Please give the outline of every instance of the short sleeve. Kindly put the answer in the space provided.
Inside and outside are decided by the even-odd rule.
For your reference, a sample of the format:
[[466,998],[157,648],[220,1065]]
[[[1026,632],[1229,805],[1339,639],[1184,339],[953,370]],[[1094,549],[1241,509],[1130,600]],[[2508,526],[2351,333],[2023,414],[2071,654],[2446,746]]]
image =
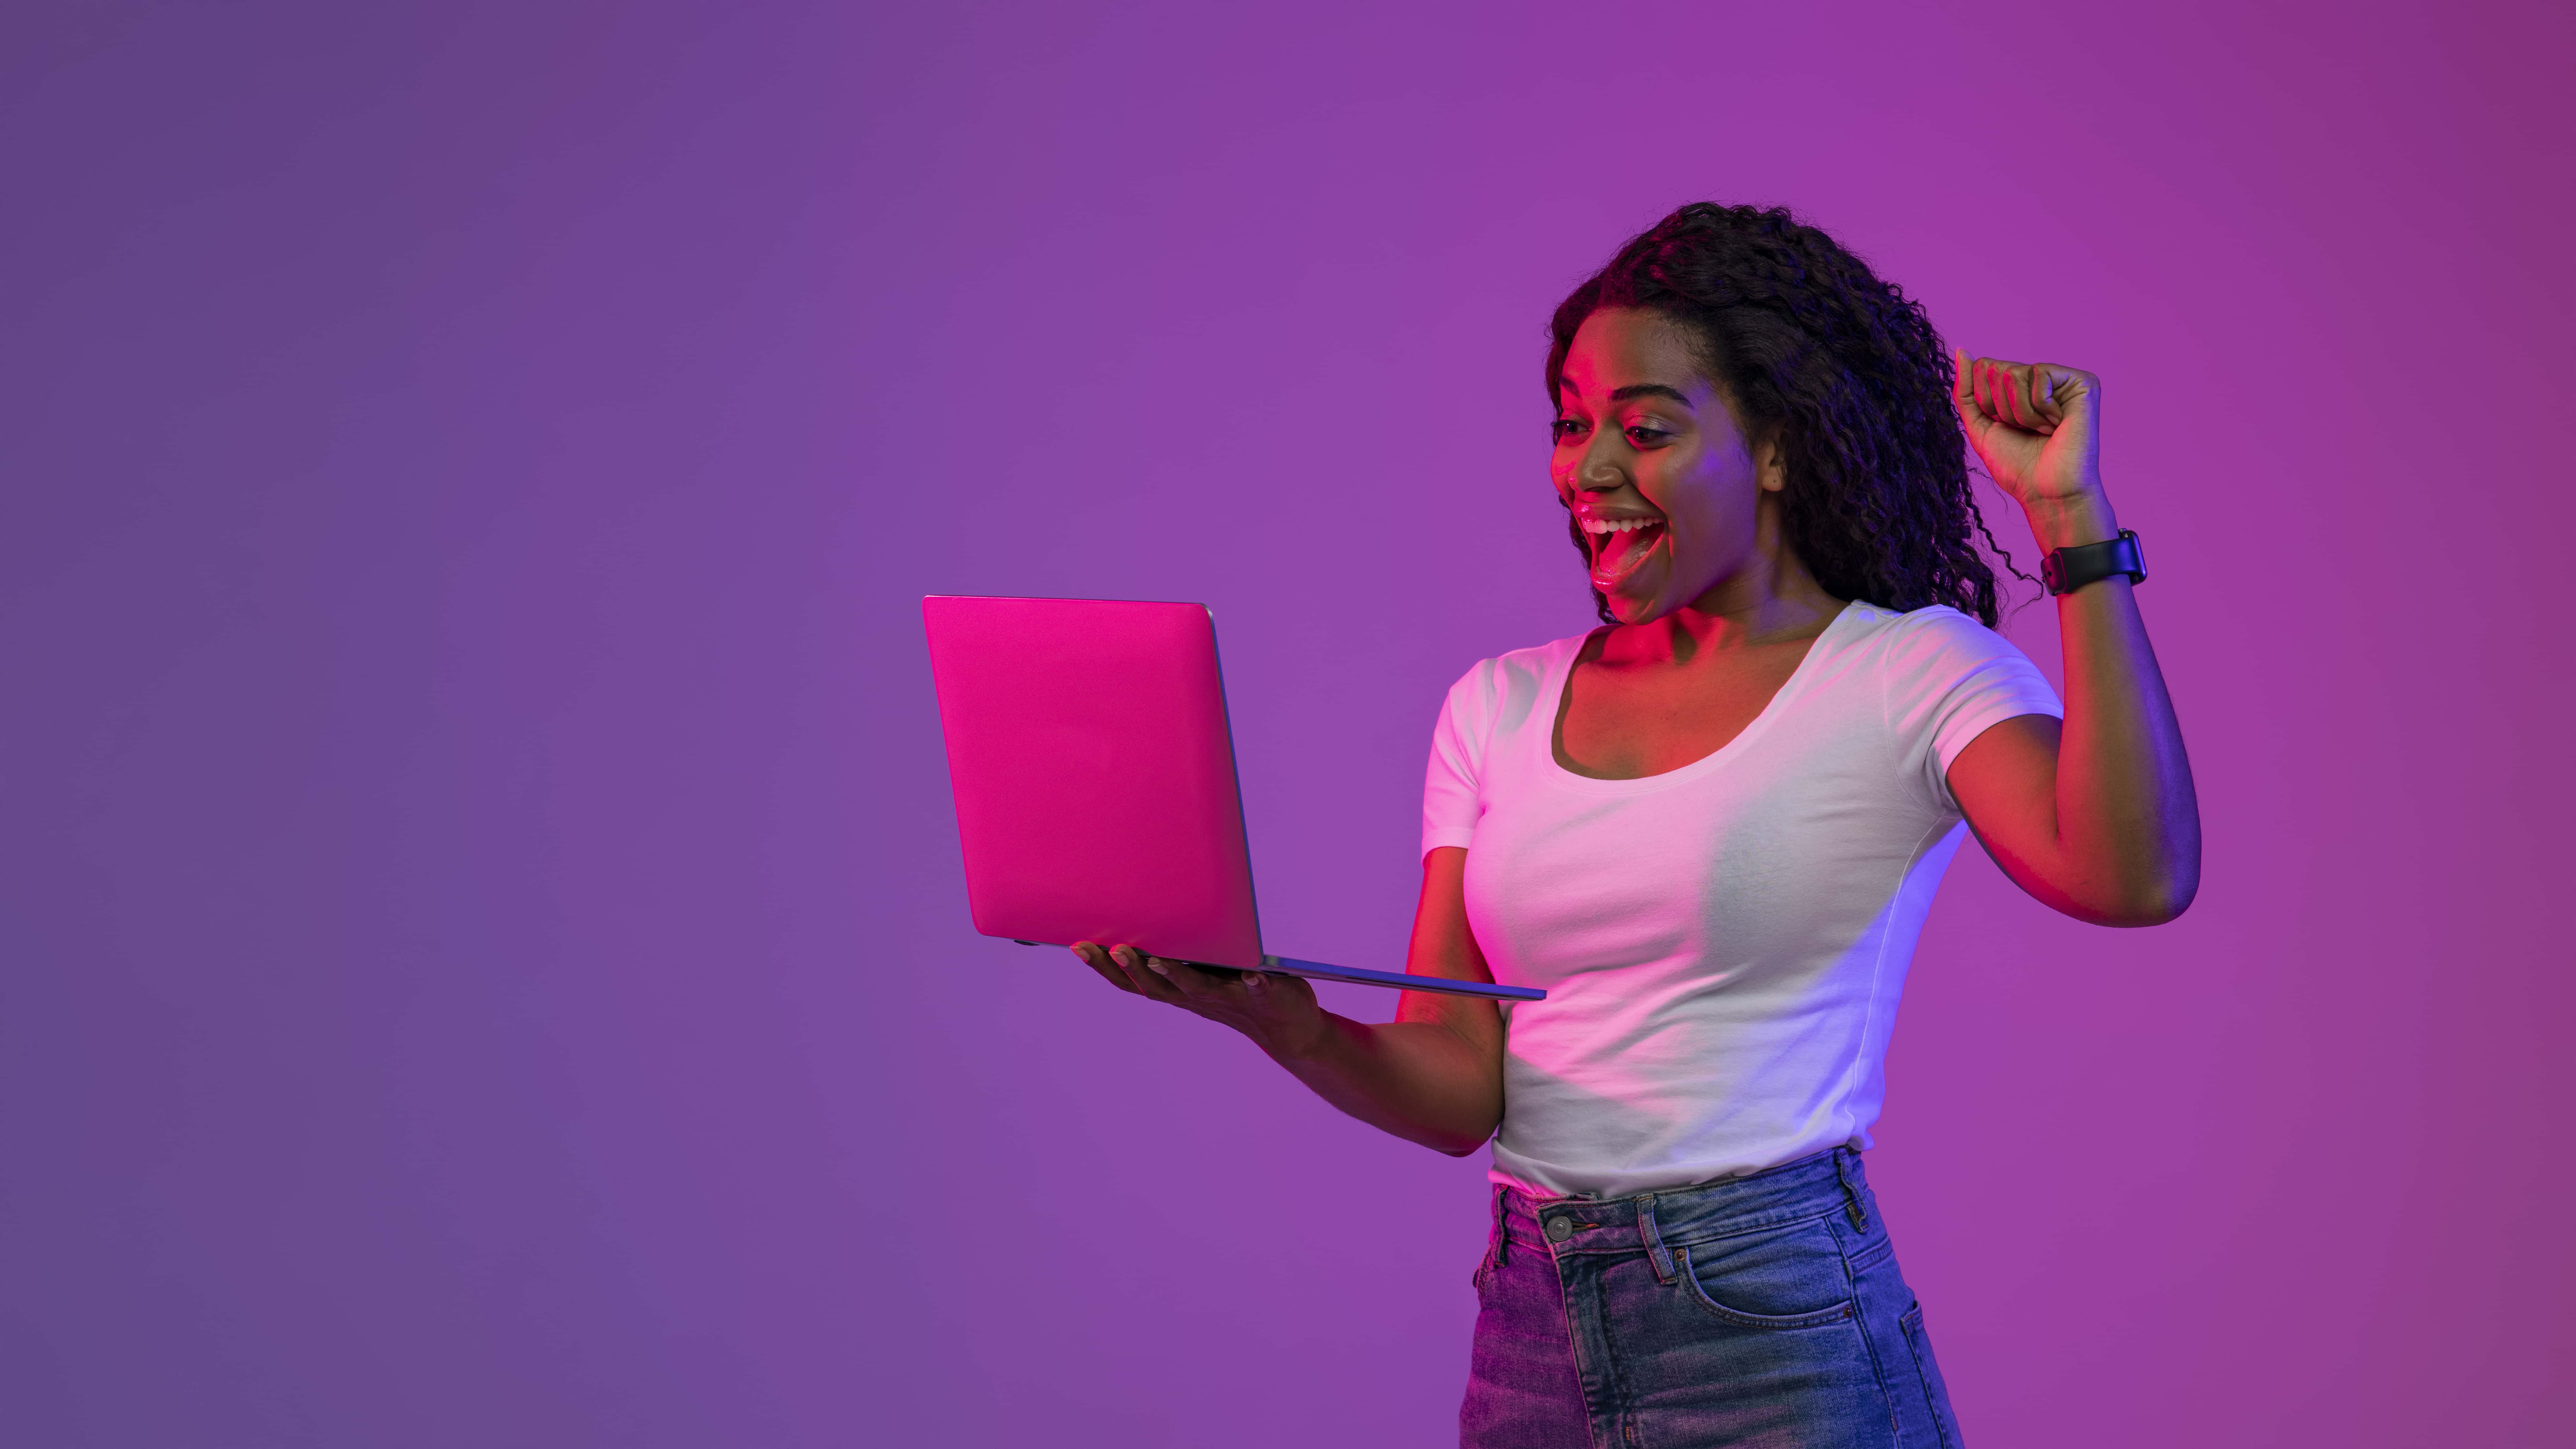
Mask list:
[[1470,847],[1482,810],[1481,776],[1485,749],[1490,740],[1494,689],[1493,660],[1480,663],[1452,686],[1435,723],[1425,785],[1422,854],[1447,846]]
[[1937,808],[1954,813],[1958,808],[1947,786],[1946,772],[1972,740],[2005,719],[2034,714],[2063,718],[2063,706],[2035,665],[2007,639],[1954,609],[1937,605],[1909,613],[1892,636],[1884,675],[1888,726],[1918,768]]

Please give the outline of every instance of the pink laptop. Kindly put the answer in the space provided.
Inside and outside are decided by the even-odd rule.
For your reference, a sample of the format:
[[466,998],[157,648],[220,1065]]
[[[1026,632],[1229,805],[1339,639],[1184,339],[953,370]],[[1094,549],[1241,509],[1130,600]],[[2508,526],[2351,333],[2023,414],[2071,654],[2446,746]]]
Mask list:
[[978,932],[1031,944],[1130,943],[1150,953],[1212,968],[1257,969],[1331,980],[1513,1001],[1544,999],[1540,990],[1335,966],[1264,953],[1211,616],[1203,605],[1182,603],[928,596],[923,610],[958,816],[971,912]]

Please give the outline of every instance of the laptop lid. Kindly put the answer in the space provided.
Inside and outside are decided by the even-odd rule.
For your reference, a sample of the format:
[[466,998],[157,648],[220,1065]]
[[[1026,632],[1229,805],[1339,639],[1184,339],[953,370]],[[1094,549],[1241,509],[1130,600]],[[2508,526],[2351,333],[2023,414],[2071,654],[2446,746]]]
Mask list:
[[1202,604],[930,595],[922,605],[957,811],[971,913],[980,934],[1059,945],[1081,940],[1132,943],[1153,954],[1243,969],[1263,967],[1243,818],[1211,616]]

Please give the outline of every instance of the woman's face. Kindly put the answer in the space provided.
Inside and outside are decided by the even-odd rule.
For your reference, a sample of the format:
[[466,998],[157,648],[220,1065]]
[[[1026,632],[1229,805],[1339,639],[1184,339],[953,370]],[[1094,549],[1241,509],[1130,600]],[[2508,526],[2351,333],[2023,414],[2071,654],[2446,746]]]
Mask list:
[[1551,475],[1560,496],[1585,534],[1591,550],[1591,579],[1622,623],[1644,623],[1700,598],[1742,569],[1754,555],[1762,494],[1782,486],[1776,448],[1751,446],[1679,326],[1656,314],[1632,309],[1599,309],[1582,322],[1563,364]]

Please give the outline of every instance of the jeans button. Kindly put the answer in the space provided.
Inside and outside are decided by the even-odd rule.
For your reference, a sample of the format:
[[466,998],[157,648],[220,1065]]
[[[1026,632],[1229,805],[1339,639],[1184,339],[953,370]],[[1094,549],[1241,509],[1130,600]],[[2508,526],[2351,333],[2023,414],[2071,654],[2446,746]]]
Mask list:
[[1545,1227],[1548,1238],[1554,1242],[1562,1242],[1572,1235],[1573,1227],[1569,1219],[1559,1216],[1548,1220]]

